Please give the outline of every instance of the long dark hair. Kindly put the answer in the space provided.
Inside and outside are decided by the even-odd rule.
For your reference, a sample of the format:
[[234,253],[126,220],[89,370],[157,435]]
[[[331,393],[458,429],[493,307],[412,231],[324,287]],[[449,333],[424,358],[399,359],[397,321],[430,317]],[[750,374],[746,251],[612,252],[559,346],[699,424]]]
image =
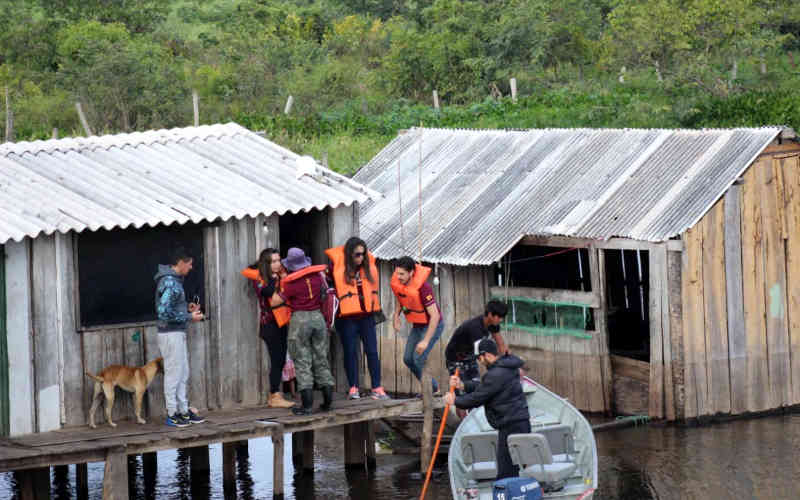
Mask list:
[[258,269],[261,279],[266,283],[272,278],[271,263],[271,258],[273,254],[280,253],[276,248],[267,248],[262,250],[257,261],[248,267],[254,269]]
[[[374,284],[375,280],[370,270],[368,255],[366,255],[367,249],[366,243],[361,239],[357,237],[352,237],[347,240],[344,247],[345,259],[345,278],[348,283],[352,283],[354,277],[358,272],[359,270],[363,270],[365,276],[369,282]],[[365,254],[360,266],[356,266],[353,261],[352,255],[358,246],[363,246]]]

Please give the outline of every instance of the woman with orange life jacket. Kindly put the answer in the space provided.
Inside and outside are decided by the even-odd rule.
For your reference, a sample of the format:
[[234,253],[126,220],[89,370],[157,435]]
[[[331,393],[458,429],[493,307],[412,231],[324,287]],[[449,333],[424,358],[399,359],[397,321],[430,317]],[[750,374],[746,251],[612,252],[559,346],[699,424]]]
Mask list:
[[[273,308],[271,303],[278,289],[281,278],[287,275],[287,271],[283,268],[278,250],[273,248],[267,248],[261,252],[257,262],[241,271],[244,276],[251,280],[259,301],[260,311],[260,329],[259,334],[266,345],[270,356],[270,371],[269,375],[270,395],[268,401],[268,406],[278,408],[287,408],[294,407],[295,403],[285,400],[281,391],[281,379],[287,353],[287,326],[289,313],[288,308],[283,304]],[[261,276],[267,276],[266,281]]]
[[[441,336],[445,324],[441,319],[441,312],[435,298],[431,285],[426,281],[432,270],[428,267],[416,264],[411,257],[405,256],[396,260],[394,264],[394,270],[391,280],[391,288],[395,295],[397,302],[393,315],[393,324],[395,331],[399,331],[402,327],[400,318],[401,312],[412,326],[405,347],[403,361],[417,379],[421,381],[423,369],[430,352]],[[432,379],[434,395],[440,395],[437,381]]]
[[345,245],[325,250],[332,263],[332,274],[339,302],[339,314],[335,324],[343,345],[345,371],[350,387],[348,399],[359,399],[358,360],[356,355],[358,342],[360,337],[367,359],[372,385],[371,398],[376,399],[390,399],[381,385],[381,368],[377,349],[376,326],[374,314],[381,311],[378,288],[378,274],[374,256],[368,252],[366,243],[358,237],[350,237]]
[[327,266],[322,265],[312,266],[310,260],[300,248],[290,248],[282,262],[290,274],[283,278],[279,294],[281,298],[292,309],[292,316],[288,330],[288,349],[294,363],[298,387],[302,401],[302,407],[291,410],[298,415],[311,415],[313,406],[313,388],[315,384],[322,390],[323,402],[320,408],[324,412],[331,409],[334,380],[331,374],[328,360],[329,344],[328,330],[321,310],[323,301],[327,296],[327,284],[323,273]]

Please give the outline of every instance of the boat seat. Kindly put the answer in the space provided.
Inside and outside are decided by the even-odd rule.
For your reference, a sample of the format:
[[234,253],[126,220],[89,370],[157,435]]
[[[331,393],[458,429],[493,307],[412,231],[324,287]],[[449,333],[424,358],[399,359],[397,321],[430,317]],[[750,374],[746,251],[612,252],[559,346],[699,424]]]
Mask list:
[[513,463],[521,467],[520,476],[534,478],[541,483],[544,491],[556,491],[563,488],[567,479],[574,473],[577,465],[573,462],[555,462],[546,437],[538,432],[528,434],[515,434],[508,437],[509,450]]
[[553,462],[569,462],[574,461],[574,456],[576,452],[574,443],[573,430],[571,426],[567,424],[560,424],[560,425],[545,427],[537,429],[536,432],[545,436],[553,456]]
[[494,480],[497,476],[496,453],[498,434],[495,430],[494,432],[490,432],[466,434],[461,437],[461,444],[462,458],[470,478],[477,481]]

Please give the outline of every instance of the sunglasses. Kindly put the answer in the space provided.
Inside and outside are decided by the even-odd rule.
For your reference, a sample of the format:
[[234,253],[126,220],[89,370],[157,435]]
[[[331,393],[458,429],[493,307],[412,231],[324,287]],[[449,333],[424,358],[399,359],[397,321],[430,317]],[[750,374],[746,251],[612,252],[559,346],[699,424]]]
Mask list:
[[365,253],[366,252],[354,252],[353,255],[354,258],[364,257]]

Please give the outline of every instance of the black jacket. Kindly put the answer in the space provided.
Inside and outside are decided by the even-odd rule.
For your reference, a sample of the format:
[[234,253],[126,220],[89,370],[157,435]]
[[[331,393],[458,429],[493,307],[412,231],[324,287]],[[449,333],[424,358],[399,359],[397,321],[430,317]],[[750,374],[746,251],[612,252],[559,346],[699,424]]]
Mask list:
[[[508,354],[497,359],[488,369],[478,386],[466,394],[456,397],[455,402],[456,408],[469,409],[484,406],[488,423],[496,430],[515,422],[529,419],[529,413],[526,399],[521,387],[519,369],[523,364],[521,358]],[[465,389],[469,391],[474,388],[465,383]]]

